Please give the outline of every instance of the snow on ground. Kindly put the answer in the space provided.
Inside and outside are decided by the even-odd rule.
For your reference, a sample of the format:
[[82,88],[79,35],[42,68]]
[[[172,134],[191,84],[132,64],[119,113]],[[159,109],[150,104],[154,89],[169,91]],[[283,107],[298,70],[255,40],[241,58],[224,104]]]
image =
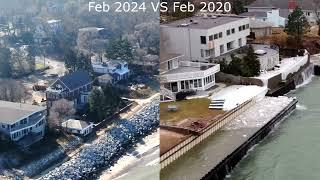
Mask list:
[[269,79],[277,75],[281,74],[282,80],[286,80],[287,76],[291,73],[295,73],[296,72],[304,65],[308,62],[308,55],[304,55],[306,56],[302,56],[282,59],[281,61],[280,68],[275,70],[264,72],[260,74],[260,76],[254,78],[259,79],[264,82],[264,85],[267,86],[268,80]]
[[159,147],[159,129],[154,133],[146,137],[139,143],[138,143],[133,152],[129,152],[124,156],[120,158],[114,166],[104,171],[100,177],[98,178],[101,180],[115,179],[115,178],[123,176],[130,176],[128,175],[135,172],[132,171],[137,171],[137,169],[141,169],[145,166],[151,166],[158,165],[159,163],[159,152],[160,154]]
[[153,131],[158,127],[159,123],[159,102],[160,101],[156,100],[128,120],[122,120],[118,122],[117,126],[109,130],[97,141],[90,145],[84,147],[80,153],[73,157],[68,161],[64,163],[60,166],[51,171],[40,179],[44,180],[59,179],[86,179],[90,177],[90,179],[96,179],[101,169],[106,169],[114,165],[115,161],[116,161],[126,153],[128,149],[132,148],[132,147],[136,141]]
[[281,96],[279,97],[266,97],[259,101],[254,105],[246,111],[238,116],[237,118],[223,128],[226,130],[230,130],[234,129],[247,128],[261,127],[271,120],[274,117],[289,104],[293,101],[293,98]]
[[224,107],[223,105],[223,110],[224,110],[228,111],[233,109],[247,101],[256,97],[260,98],[264,97],[268,90],[266,87],[252,86],[236,85],[232,85],[221,90],[212,96],[211,95],[211,100],[225,100]]

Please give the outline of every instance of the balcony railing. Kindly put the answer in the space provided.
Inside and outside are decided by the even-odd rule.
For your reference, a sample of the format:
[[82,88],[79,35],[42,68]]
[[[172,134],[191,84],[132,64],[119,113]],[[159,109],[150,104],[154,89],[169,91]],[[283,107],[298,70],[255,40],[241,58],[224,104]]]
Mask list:
[[186,67],[190,67],[197,68],[197,70],[189,72],[186,68],[186,72],[172,73],[170,73],[170,71],[160,76],[162,77],[160,78],[162,82],[172,82],[185,80],[194,79],[201,79],[214,74],[220,71],[220,65],[218,64],[204,63],[196,62],[184,61],[180,61],[179,64],[179,69],[180,67],[182,72],[183,70],[183,68]]

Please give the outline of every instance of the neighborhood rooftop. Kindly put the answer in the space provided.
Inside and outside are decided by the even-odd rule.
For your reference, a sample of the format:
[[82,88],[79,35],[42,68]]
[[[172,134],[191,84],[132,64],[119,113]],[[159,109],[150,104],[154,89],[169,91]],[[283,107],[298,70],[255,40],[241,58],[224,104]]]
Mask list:
[[267,17],[267,12],[246,12],[239,15],[244,16],[252,17],[254,16],[257,17]]
[[[246,7],[272,7],[284,9],[289,9],[289,1],[285,0],[257,0],[248,6]],[[298,6],[305,10],[314,10],[316,4],[311,0],[297,0],[295,1]]]
[[12,124],[19,120],[36,112],[39,111],[45,110],[45,107],[38,106],[25,104],[20,103],[16,103],[5,101],[0,101],[0,114],[1,114],[0,118],[0,122],[6,124]]
[[166,53],[161,53],[160,56],[160,63],[162,63],[175,58],[182,56],[181,54]]
[[74,129],[76,130],[80,130],[84,129],[89,126],[90,126],[90,124],[84,121],[72,119],[70,119],[62,123],[62,126],[68,128]]
[[83,86],[90,83],[91,81],[91,79],[88,73],[84,71],[78,71],[71,73],[67,75],[60,77],[59,80],[71,90],[75,89],[81,86]]
[[164,24],[163,26],[176,27],[186,28],[203,29],[207,29],[219,26],[232,22],[236,21],[240,19],[247,18],[245,17],[233,15],[212,15],[211,18],[209,14],[208,17],[200,16],[196,16],[175,21],[168,24]]

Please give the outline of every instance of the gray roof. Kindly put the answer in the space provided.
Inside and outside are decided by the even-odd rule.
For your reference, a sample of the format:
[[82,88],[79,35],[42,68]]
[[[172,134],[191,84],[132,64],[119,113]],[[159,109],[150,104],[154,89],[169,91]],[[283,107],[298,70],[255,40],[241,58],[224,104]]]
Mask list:
[[40,111],[45,110],[45,107],[32,105],[24,104],[20,103],[16,103],[5,101],[0,101],[0,122],[6,124],[13,124],[19,120],[26,117],[31,115],[36,112]]
[[73,72],[64,76],[60,77],[59,80],[64,84],[71,90],[73,90],[90,83],[91,81],[92,83],[91,77],[90,77],[88,72],[80,70],[79,71]]
[[90,123],[80,120],[70,119],[62,123],[62,127],[66,127],[66,128],[78,130],[82,130],[86,128],[91,125]]
[[[288,0],[257,0],[248,6],[246,7],[274,7],[284,9],[289,9],[289,5]],[[296,1],[298,6],[302,8],[304,10],[314,10],[316,6],[320,7],[319,0],[314,0],[317,2],[315,3],[314,4],[313,0],[294,0]]]
[[[246,17],[239,16],[233,15],[215,15],[216,18],[213,18],[209,17],[205,18],[201,16],[196,16],[179,20],[166,24],[161,25],[163,26],[176,27],[184,28],[199,29],[208,29],[219,26],[224,25],[231,22],[237,21]],[[188,24],[188,26],[180,26],[184,24]]]
[[247,12],[240,14],[241,16],[254,17],[267,17],[267,12]]

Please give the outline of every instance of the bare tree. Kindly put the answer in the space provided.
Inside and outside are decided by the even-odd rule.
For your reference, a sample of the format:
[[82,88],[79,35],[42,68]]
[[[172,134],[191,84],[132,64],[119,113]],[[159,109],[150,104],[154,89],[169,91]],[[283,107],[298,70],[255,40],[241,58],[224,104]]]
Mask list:
[[48,122],[49,128],[54,129],[60,129],[61,125],[62,121],[63,122],[75,114],[74,103],[65,99],[60,99],[60,100],[53,102],[53,104],[51,108],[50,107]]
[[0,80],[0,100],[15,102],[24,102],[27,96],[26,90],[24,86],[19,82],[11,79],[2,79],[4,80]]

